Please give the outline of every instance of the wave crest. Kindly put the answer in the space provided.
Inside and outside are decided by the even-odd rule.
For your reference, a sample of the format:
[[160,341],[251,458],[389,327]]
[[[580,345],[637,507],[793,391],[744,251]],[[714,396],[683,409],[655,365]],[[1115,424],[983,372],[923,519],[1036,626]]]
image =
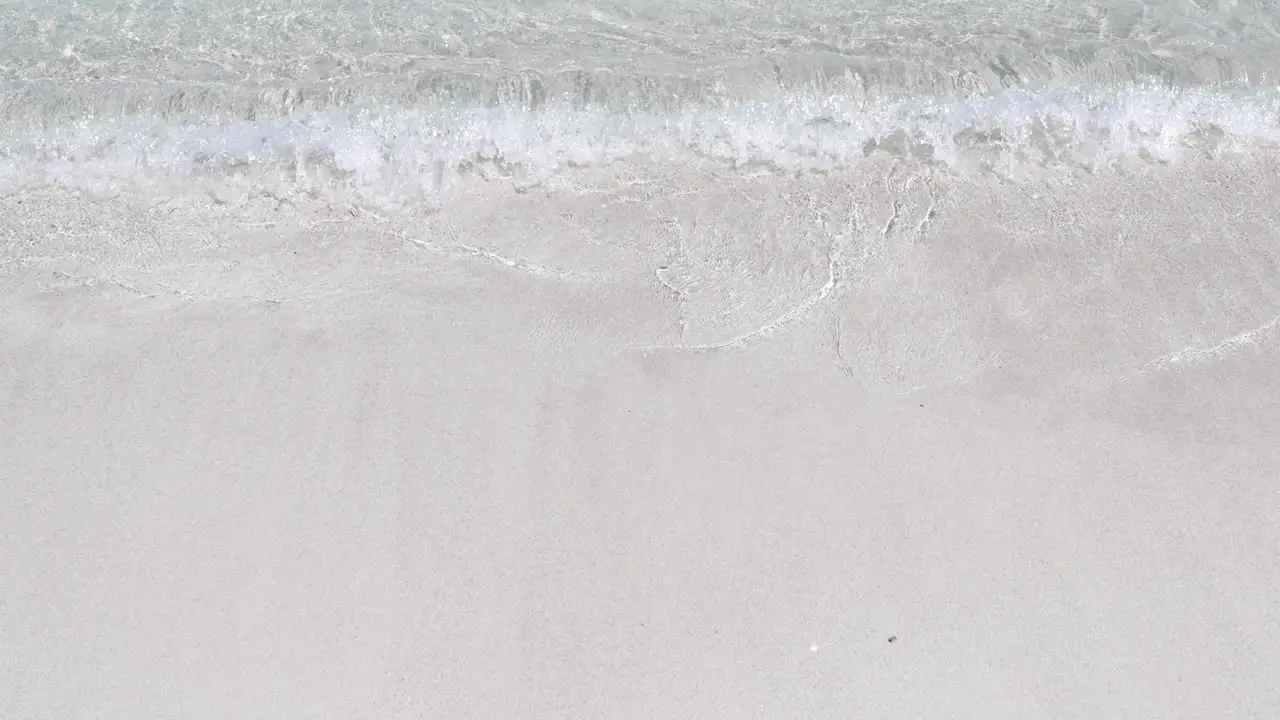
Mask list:
[[267,120],[182,125],[148,118],[86,119],[56,127],[12,131],[0,141],[0,187],[10,189],[51,184],[107,195],[129,190],[174,194],[226,180],[268,185],[282,192],[327,196],[341,193],[381,207],[441,198],[460,175],[476,171],[520,182],[540,182],[567,168],[639,160],[663,163],[714,162],[730,168],[757,166],[784,172],[840,170],[877,153],[914,157],[969,172],[1015,174],[1026,168],[1067,167],[1094,169],[1128,157],[1168,163],[1186,152],[1215,152],[1274,144],[1280,136],[1280,97],[1223,90],[1182,90],[1132,85],[1112,90],[1007,91],[966,100],[912,99],[880,102],[846,95],[795,95],[776,102],[690,107],[681,110],[620,112],[553,104],[534,109],[515,107],[383,107],[314,111]]

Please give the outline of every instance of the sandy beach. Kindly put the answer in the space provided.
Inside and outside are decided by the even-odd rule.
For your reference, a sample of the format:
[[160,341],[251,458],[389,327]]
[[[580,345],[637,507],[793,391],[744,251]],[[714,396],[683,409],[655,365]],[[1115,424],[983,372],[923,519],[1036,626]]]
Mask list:
[[[1059,242],[1055,256],[1020,266],[994,240],[966,256],[938,238],[973,231],[975,219],[1060,232],[1030,183],[979,207],[962,184],[877,204],[872,182],[861,186],[859,223],[882,235],[881,254],[731,244],[733,233],[681,234],[657,220],[663,199],[603,209],[563,203],[531,219],[519,202],[478,195],[417,225],[309,222],[300,210],[278,224],[231,232],[238,214],[211,203],[203,220],[175,226],[165,214],[65,195],[5,199],[9,245],[0,315],[0,520],[5,558],[0,576],[0,716],[34,718],[1267,718],[1280,706],[1280,583],[1279,402],[1274,323],[1217,306],[1160,311],[1190,334],[1202,319],[1221,329],[1193,345],[1147,336],[1133,256]],[[1000,325],[994,276],[971,261],[974,252],[1007,259],[1031,288],[1056,276],[1067,310],[1045,325]],[[1269,192],[1243,173],[1214,195],[1151,170],[1172,203],[1202,203],[1177,221],[1188,235],[1244,192]],[[756,208],[780,227],[821,187],[780,195],[771,179],[734,187]],[[853,282],[875,258],[892,256],[919,293]],[[567,212],[598,235],[632,242],[584,246],[552,225]],[[744,291],[724,280],[701,296],[725,257],[758,270]],[[1084,276],[1113,278],[1093,292],[1096,308],[1069,304],[1070,282]],[[1223,245],[1208,254],[1221,279],[1253,262]],[[685,236],[681,268],[667,262],[661,244]],[[114,243],[74,238],[84,216]],[[1152,192],[1128,178],[1117,204]],[[942,315],[952,343],[929,356]],[[1255,309],[1265,287],[1235,283]],[[847,339],[880,330],[875,348]],[[896,220],[916,234],[894,246]],[[472,239],[448,230],[466,214]]]

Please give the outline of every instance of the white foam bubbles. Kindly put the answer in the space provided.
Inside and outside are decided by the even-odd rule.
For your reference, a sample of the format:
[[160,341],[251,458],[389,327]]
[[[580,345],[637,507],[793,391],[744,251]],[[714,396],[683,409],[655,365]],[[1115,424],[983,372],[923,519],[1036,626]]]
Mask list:
[[335,108],[280,118],[224,124],[174,124],[158,119],[89,117],[61,127],[14,130],[0,136],[0,187],[53,184],[105,195],[128,189],[176,194],[233,176],[281,192],[353,195],[376,206],[440,200],[456,177],[480,164],[490,166],[502,177],[538,182],[569,166],[600,165],[636,156],[659,162],[710,160],[731,166],[760,165],[783,171],[827,171],[848,167],[874,152],[909,155],[956,167],[1010,173],[1024,166],[1099,166],[1127,156],[1169,162],[1189,150],[1217,152],[1280,140],[1280,101],[1273,95],[1201,89],[1185,90],[1130,85],[1109,89],[1012,90],[963,100],[921,97],[873,101],[840,95],[796,94],[779,101],[715,106],[692,105],[676,111],[622,111],[551,104],[540,108],[459,106]]

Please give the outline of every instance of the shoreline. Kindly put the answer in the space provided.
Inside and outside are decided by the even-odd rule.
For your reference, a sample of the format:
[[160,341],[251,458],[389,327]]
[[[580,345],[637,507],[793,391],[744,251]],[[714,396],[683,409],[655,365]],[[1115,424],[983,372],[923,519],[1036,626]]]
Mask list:
[[[712,205],[733,193],[585,211],[578,198],[534,216],[477,201],[428,228],[479,228],[461,243],[571,274],[611,271],[609,282],[547,277],[473,253],[419,252],[372,224],[268,229],[250,237],[217,236],[223,226],[166,228],[80,204],[11,219],[8,228],[39,227],[60,211],[64,226],[112,238],[110,246],[51,234],[15,248],[36,260],[6,271],[0,315],[0,523],[10,555],[2,583],[0,684],[17,689],[0,707],[10,717],[354,718],[423,717],[1099,717],[1105,715],[1262,717],[1280,703],[1280,631],[1275,612],[1279,453],[1269,441],[1280,421],[1276,339],[1267,335],[1210,362],[1174,364],[1111,386],[1118,370],[1218,342],[1265,322],[1265,268],[1251,268],[1272,234],[1235,247],[1225,232],[1171,257],[1164,221],[1191,233],[1249,178],[1211,194],[1187,182],[1134,189],[1121,201],[1173,190],[1206,203],[1174,219],[1131,218],[1159,246],[1046,243],[1090,234],[1013,237],[1038,216],[1054,232],[1070,225],[1025,187],[999,198],[1010,234],[963,245],[967,219],[988,211],[940,199],[935,220],[922,185],[859,211],[859,227],[919,229],[851,253],[842,291],[760,340],[708,353],[643,347],[730,339],[802,304],[828,281],[829,247],[790,242],[833,218],[786,215],[805,202],[754,184],[756,216]],[[686,233],[674,292],[652,273],[676,243],[653,218],[668,210],[725,232]],[[981,283],[1004,281],[1021,311],[1060,307],[1035,293],[1073,299],[1034,325],[985,325],[1001,306]],[[632,237],[637,246],[589,244],[550,221],[570,211],[601,237]],[[1185,268],[1218,268],[1204,294],[1134,278],[1175,278]],[[1228,286],[1257,307],[1193,304]],[[960,382],[895,395],[901,386],[973,370]],[[1005,343],[998,363],[989,363],[988,337]],[[787,233],[733,234],[749,228],[789,227]],[[148,297],[163,282],[185,290]],[[1147,329],[1168,317],[1169,337]]]

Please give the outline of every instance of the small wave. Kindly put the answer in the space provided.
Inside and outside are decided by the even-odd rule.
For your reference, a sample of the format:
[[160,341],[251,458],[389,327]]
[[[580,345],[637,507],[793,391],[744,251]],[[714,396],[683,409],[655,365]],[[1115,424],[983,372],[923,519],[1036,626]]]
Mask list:
[[85,118],[55,127],[14,129],[0,139],[0,189],[55,185],[107,196],[127,191],[180,194],[223,182],[258,185],[280,192],[329,197],[342,194],[380,207],[439,200],[462,173],[483,172],[522,182],[540,182],[567,168],[639,160],[669,163],[714,161],[727,167],[762,166],[783,172],[839,170],[876,153],[909,156],[970,172],[1015,173],[1026,167],[1101,167],[1124,157],[1170,162],[1186,152],[1216,152],[1274,143],[1280,136],[1280,97],[1251,92],[1130,85],[1112,89],[1011,90],[965,100],[916,99],[877,101],[843,95],[793,95],[779,101],[627,112],[552,104],[542,107],[335,108],[257,121],[185,124],[141,117]]

